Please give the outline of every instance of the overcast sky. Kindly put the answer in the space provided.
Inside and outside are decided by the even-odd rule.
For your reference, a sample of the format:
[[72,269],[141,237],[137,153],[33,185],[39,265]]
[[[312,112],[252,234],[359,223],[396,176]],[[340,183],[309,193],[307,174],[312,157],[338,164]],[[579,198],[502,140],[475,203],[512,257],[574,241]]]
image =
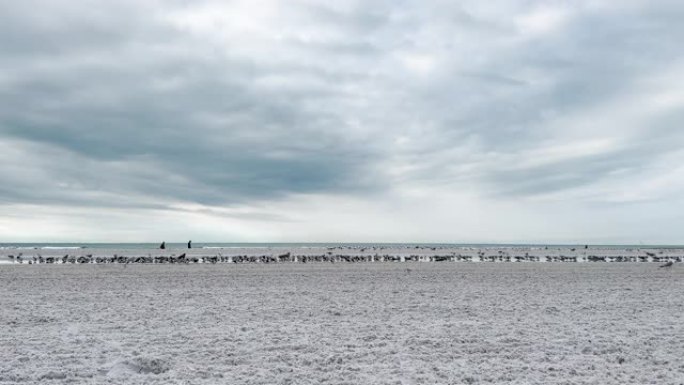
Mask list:
[[0,242],[37,241],[145,241],[306,242],[327,241],[387,242],[684,243],[684,3],[680,1],[331,1],[114,1],[0,1]]

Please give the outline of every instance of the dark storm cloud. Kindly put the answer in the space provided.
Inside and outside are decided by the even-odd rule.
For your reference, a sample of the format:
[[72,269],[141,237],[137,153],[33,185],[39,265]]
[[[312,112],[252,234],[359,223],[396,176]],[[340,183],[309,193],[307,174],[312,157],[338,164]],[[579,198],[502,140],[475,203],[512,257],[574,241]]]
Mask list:
[[[159,173],[137,178],[135,170],[102,168],[97,180],[113,180],[115,185],[106,188],[159,197],[214,204],[239,202],[245,199],[264,199],[300,192],[323,192],[344,187],[365,188],[362,167],[374,157],[361,146],[344,138],[340,117],[307,111],[302,105],[320,98],[321,91],[305,85],[291,89],[259,90],[252,85],[259,77],[274,73],[265,65],[261,68],[243,58],[193,56],[191,43],[179,38],[177,52],[155,54],[155,44],[166,45],[174,31],[168,26],[145,27],[156,34],[142,39],[149,44],[135,47],[136,36],[128,36],[122,31],[114,31],[100,42],[106,47],[93,47],[93,52],[83,52],[69,36],[88,36],[92,40],[103,34],[78,20],[73,24],[60,24],[58,32],[44,28],[27,34],[13,33],[14,45],[31,47],[14,53],[21,58],[4,53],[15,76],[0,94],[2,101],[2,132],[4,136],[60,147],[80,156],[74,162],[88,161],[94,166],[109,161],[128,162],[132,157],[143,156]],[[34,41],[54,32],[58,47],[44,47]],[[94,189],[93,175],[82,175],[83,190]],[[60,193],[43,191],[44,200],[66,200]],[[79,164],[71,164],[53,172],[56,179]],[[13,198],[30,200],[32,195],[18,190]],[[20,30],[21,18],[12,20],[13,29]],[[46,59],[53,49],[67,53]],[[71,160],[54,159],[64,165]],[[107,21],[106,25],[116,24],[116,19]],[[11,200],[13,193],[2,194]]]
[[[669,132],[682,123],[679,115],[652,116],[661,137],[644,140],[643,132],[619,150],[510,169],[507,159],[525,159],[525,154],[566,138],[573,125],[558,124],[632,93],[641,80],[667,70],[682,57],[677,47],[684,33],[680,20],[684,7],[674,2],[656,6],[559,8],[564,19],[526,17],[554,4],[502,4],[500,11],[487,5],[413,2],[339,3],[339,7],[314,2],[264,3],[261,8],[275,8],[275,15],[262,16],[250,3],[213,4],[192,23],[183,18],[206,5],[165,2],[70,3],[25,1],[6,4],[0,26],[0,140],[12,148],[13,166],[0,166],[1,202],[147,207],[178,201],[218,205],[277,199],[300,193],[362,194],[401,187],[400,182],[478,184],[500,196],[532,195],[590,185],[618,169],[645,169],[652,157],[635,155],[655,144],[672,144]],[[614,127],[598,126],[591,133],[615,137]],[[408,163],[414,168],[398,175],[390,170]],[[674,151],[677,146],[664,146],[662,153]]]

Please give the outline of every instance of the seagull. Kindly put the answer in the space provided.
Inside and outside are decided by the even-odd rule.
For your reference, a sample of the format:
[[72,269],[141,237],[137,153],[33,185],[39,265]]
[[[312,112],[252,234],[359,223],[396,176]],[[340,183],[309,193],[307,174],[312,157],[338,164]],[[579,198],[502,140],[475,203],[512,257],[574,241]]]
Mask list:
[[661,268],[667,268],[673,266],[674,262],[672,261],[668,261],[668,262],[658,267]]

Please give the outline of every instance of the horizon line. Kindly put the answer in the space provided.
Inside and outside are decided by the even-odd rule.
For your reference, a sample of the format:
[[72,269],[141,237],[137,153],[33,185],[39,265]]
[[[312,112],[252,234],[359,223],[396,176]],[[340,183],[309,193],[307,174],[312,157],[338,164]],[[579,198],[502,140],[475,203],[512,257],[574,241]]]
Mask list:
[[[193,245],[219,244],[234,245],[261,245],[268,244],[291,245],[440,245],[463,246],[577,246],[628,246],[647,247],[651,246],[668,247],[684,247],[684,243],[611,243],[601,242],[597,243],[585,242],[572,243],[562,242],[550,242],[546,243],[534,242],[440,242],[427,242],[423,241],[415,242],[389,242],[385,241],[371,242],[365,242],[355,241],[351,242],[337,241],[251,241],[192,241]],[[9,241],[7,242],[0,242],[0,245],[84,245],[120,244],[122,245],[143,244],[148,244],[152,245],[161,244],[162,241],[127,241],[123,242],[109,241],[88,241],[84,242],[72,241],[27,241],[15,242]],[[188,241],[163,241],[168,245],[181,244],[185,245]]]

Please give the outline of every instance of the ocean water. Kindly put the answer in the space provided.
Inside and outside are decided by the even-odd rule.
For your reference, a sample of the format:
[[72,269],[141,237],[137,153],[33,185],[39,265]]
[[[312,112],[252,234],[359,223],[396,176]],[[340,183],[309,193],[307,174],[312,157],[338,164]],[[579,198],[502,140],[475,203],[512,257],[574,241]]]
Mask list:
[[[443,248],[466,248],[471,247],[475,248],[544,247],[584,247],[584,244],[531,244],[483,243],[362,243],[252,243],[217,242],[193,242],[191,247],[200,249],[227,248],[309,248],[332,247],[367,247],[380,246],[397,248],[416,247],[414,246]],[[39,250],[62,249],[108,249],[125,250],[158,249],[161,243],[78,243],[74,242],[58,243],[0,243],[0,250],[17,249]],[[597,245],[591,244],[591,249],[640,248],[677,249],[684,247],[684,245],[651,245],[641,244],[637,245],[621,244],[611,244]],[[166,242],[166,248],[170,249],[187,248],[187,242]]]

